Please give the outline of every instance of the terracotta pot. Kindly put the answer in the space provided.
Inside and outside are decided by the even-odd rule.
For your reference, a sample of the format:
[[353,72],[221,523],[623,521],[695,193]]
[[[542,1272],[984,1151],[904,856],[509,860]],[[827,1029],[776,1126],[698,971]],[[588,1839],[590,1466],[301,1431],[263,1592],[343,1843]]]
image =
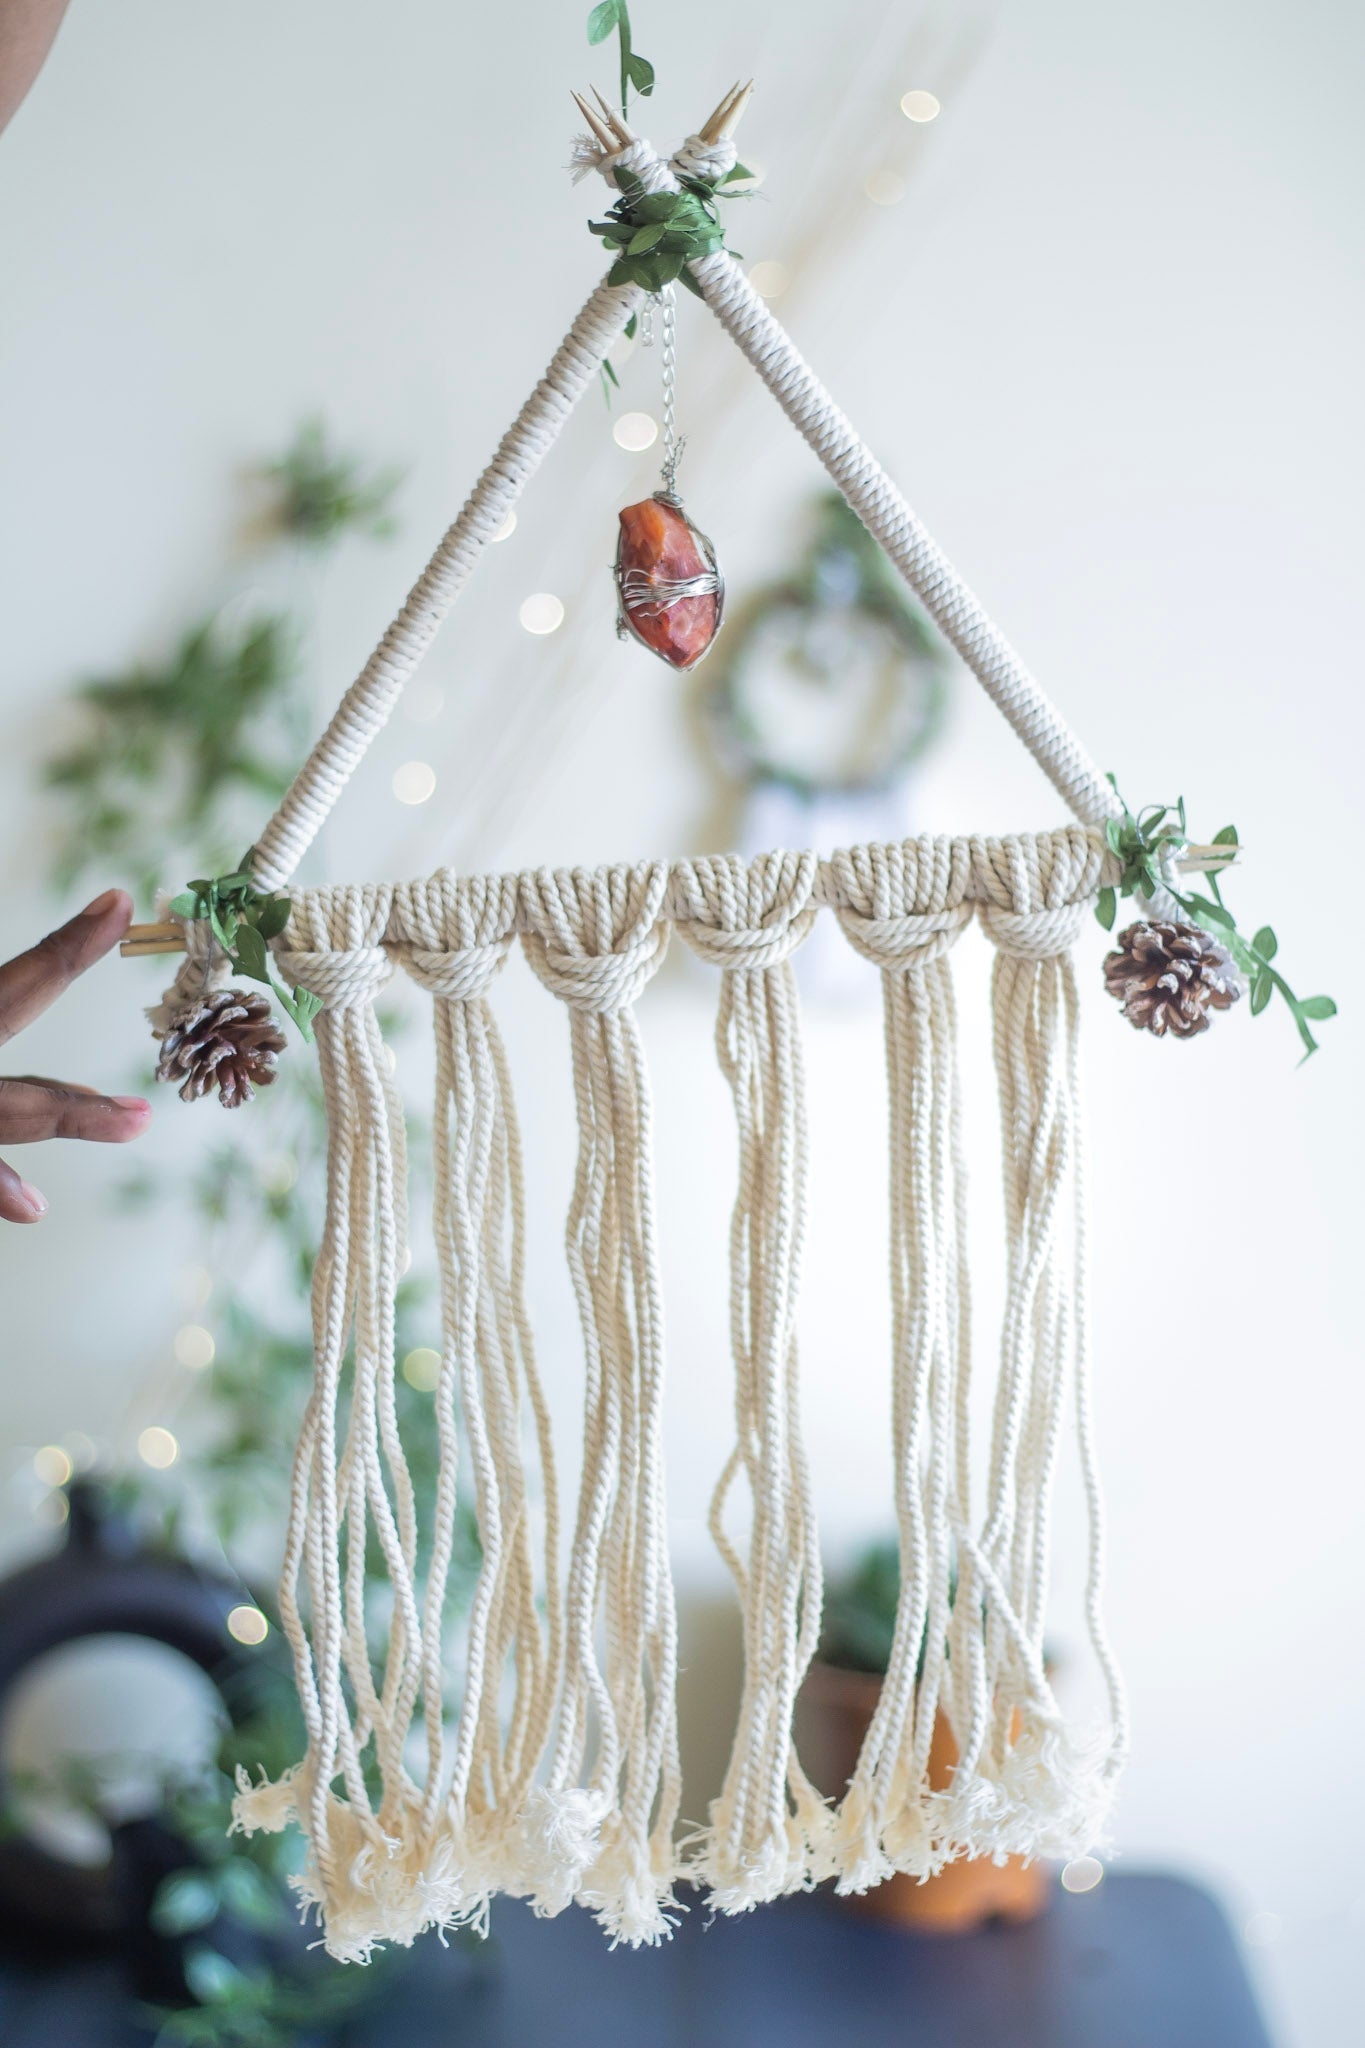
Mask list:
[[[931,1931],[966,1932],[992,1919],[1024,1921],[1039,1915],[1048,1900],[1049,1880],[1046,1865],[1013,1857],[1000,1866],[987,1859],[956,1861],[925,1882],[898,1873],[865,1894],[850,1895],[845,1902],[850,1910]],[[802,1760],[813,1782],[827,1797],[840,1797],[852,1774],[881,1691],[881,1677],[816,1662],[809,1671],[798,1701],[798,1740]],[[950,1725],[941,1713],[937,1717],[929,1761],[929,1782],[936,1791],[947,1786],[959,1755]]]

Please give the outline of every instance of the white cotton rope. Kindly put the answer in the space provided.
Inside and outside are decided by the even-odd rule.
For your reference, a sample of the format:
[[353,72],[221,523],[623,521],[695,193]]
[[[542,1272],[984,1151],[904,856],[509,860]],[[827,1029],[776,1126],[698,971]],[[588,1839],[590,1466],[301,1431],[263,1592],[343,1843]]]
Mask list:
[[668,1548],[662,1436],[664,1343],[653,1176],[652,1099],[633,1005],[661,962],[669,933],[659,914],[670,874],[664,862],[629,868],[535,874],[521,878],[525,954],[541,983],[568,1006],[580,1149],[565,1241],[585,1347],[583,1471],[566,1598],[566,1664],[558,1733],[548,1778],[529,1803],[523,1834],[523,1886],[540,1912],[558,1911],[573,1898],[591,1907],[614,1941],[652,1943],[673,1926],[677,1856],[673,1838],[681,1790],[676,1701],[677,1632]]
[[[1082,824],[1097,824],[1120,813],[1120,802],[1082,745],[814,374],[734,258],[723,250],[689,265],[705,299],[854,509]],[[380,643],[345,696],[253,848],[252,874],[263,889],[286,886],[401,694],[490,539],[507,517],[644,294],[637,288],[601,285],[593,292]],[[732,143],[711,145],[692,135],[667,164],[641,139],[612,156],[580,148],[575,165],[594,164],[611,184],[618,166],[628,166],[651,192],[677,188],[678,175],[721,176],[736,160]]]
[[[743,1618],[744,1684],[737,1731],[724,1784],[688,1869],[720,1912],[737,1913],[806,1886],[826,1862],[831,1816],[796,1757],[791,1727],[796,1696],[819,1640],[821,1567],[808,1461],[801,1434],[796,1314],[806,1221],[807,1144],[799,1008],[791,958],[814,924],[815,857],[774,854],[751,862],[726,855],[680,864],[674,890],[688,910],[678,932],[701,959],[722,970],[716,1037],[720,1065],[732,1092],[738,1128],[738,1185],[730,1232],[731,1339],[735,1370],[736,1444],[717,1485],[710,1516],[711,1532],[737,1583]],[[742,1471],[753,1504],[747,1560],[743,1559],[723,1526],[727,1496]]]
[[[1003,1147],[1007,1259],[1006,1302],[983,1527],[963,1545],[951,1654],[975,1672],[971,1722],[957,1724],[961,1758],[951,1786],[939,1799],[944,1839],[961,1855],[1071,1856],[1093,1846],[1102,1832],[1127,1737],[1123,1691],[1098,1608],[1104,1533],[1090,1437],[1081,1114],[1077,1054],[1078,1001],[1071,953],[1087,903],[1099,888],[1103,861],[1093,837],[1075,829],[1046,839],[976,843],[972,869],[984,895],[979,918],[996,951],[992,994]],[[1064,1722],[1049,1680],[1045,1629],[1052,1497],[1064,1407],[1074,1402],[1091,1531],[1087,1613],[1092,1645],[1109,1694],[1109,1729],[1094,1741],[1081,1742]]]
[[[827,1877],[858,1891],[897,1870],[925,1877],[957,1855],[1071,1855],[1096,1845],[1128,1741],[1123,1692],[1101,1616],[1103,1529],[1090,1410],[1076,992],[1069,948],[1113,862],[1100,835],[1076,826],[1038,835],[916,839],[836,853],[729,857],[300,892],[279,955],[280,970],[323,999],[317,1034],[329,1129],[327,1212],[313,1288],[315,1371],[295,1466],[280,1599],[308,1735],[305,1757],[277,1783],[240,1784],[234,1820],[249,1830],[299,1822],[308,1842],[301,1896],[318,1909],[329,1951],[350,1960],[433,1927],[486,1926],[489,1898],[505,1890],[546,1913],[586,1904],[615,1941],[655,1942],[672,1928],[679,1879],[704,1886],[715,1909],[733,1913]],[[823,907],[882,974],[890,1122],[891,1441],[902,1582],[887,1676],[850,1785],[833,1813],[811,1787],[793,1748],[792,1710],[820,1628],[820,1553],[800,1411],[797,1324],[808,1167],[800,1022],[791,962]],[[707,1828],[678,1845],[677,1625],[668,1554],[662,1430],[664,1347],[649,1080],[635,1012],[674,928],[722,977],[716,1044],[735,1107],[739,1160],[729,1248],[736,1443],[717,1486],[711,1525],[741,1600],[746,1673],[729,1764]],[[517,933],[537,978],[567,1008],[580,1145],[565,1239],[584,1343],[583,1464],[565,1575],[553,1446],[525,1302],[525,1174],[507,1064],[487,996]],[[435,1498],[415,1499],[394,1401],[394,1298],[407,1240],[403,1122],[373,1006],[396,965],[433,998],[437,1053],[433,1223],[443,1302]],[[995,1047],[1005,1174],[1007,1298],[984,1500],[973,1506],[969,1428],[970,1322],[951,948],[974,917],[994,946]],[[1090,1525],[1086,1621],[1108,1697],[1107,1726],[1085,1736],[1065,1722],[1050,1683],[1046,1630],[1052,1499],[1070,1405]],[[481,1548],[453,1731],[446,1728],[449,1568],[466,1467]],[[393,1592],[384,1654],[369,1649],[365,1556],[378,1543]],[[930,1750],[943,1719],[960,1758],[946,1784],[930,1777]],[[747,1543],[730,1537],[724,1510],[741,1478],[751,1501]]]
[[950,1706],[961,1670],[948,1651],[957,1535],[967,1524],[970,1484],[966,1405],[970,1335],[956,1055],[956,1020],[949,952],[969,921],[970,847],[963,841],[937,839],[841,852],[833,861],[843,897],[838,920],[853,947],[882,971],[889,1102],[889,1190],[892,1363],[891,1429],[900,1556],[900,1590],[891,1653],[879,1701],[841,1808],[835,1862],[841,1891],[862,1891],[896,1871],[923,1878],[933,1874],[949,1856],[935,1829],[928,1764],[940,1705]]
[[[1074,943],[1081,917],[1119,868],[1097,829],[1120,808],[1113,791],[726,252],[691,265],[702,296],[1081,823],[1060,832],[856,848],[827,861],[791,854],[303,891],[276,952],[282,974],[323,999],[317,1034],[329,1129],[327,1212],[313,1287],[315,1371],[295,1468],[280,1601],[307,1727],[306,1756],[276,1784],[240,1785],[236,1824],[273,1829],[296,1817],[309,1842],[301,1888],[338,1957],[456,1923],[485,1924],[491,1895],[515,1891],[545,1914],[584,1903],[616,1941],[654,1942],[671,1929],[680,1876],[703,1882],[719,1910],[736,1911],[828,1876],[856,1891],[897,1870],[925,1877],[954,1855],[1069,1854],[1095,1841],[1128,1740],[1122,1690],[1100,1613],[1104,1540],[1090,1410]],[[805,1230],[806,1136],[799,1016],[790,961],[823,906],[882,973],[890,1114],[891,1430],[902,1579],[890,1669],[851,1784],[833,1813],[809,1785],[791,1742],[792,1708],[819,1633],[820,1559],[800,1414],[796,1316]],[[740,1165],[729,1246],[736,1441],[716,1493],[711,1525],[740,1593],[747,1670],[730,1765],[707,1828],[680,1850],[675,1611],[667,1544],[662,1423],[664,1360],[649,1080],[634,1010],[674,927],[723,976],[716,1043],[735,1106]],[[599,284],[252,851],[259,886],[285,887],[473,569],[644,295]],[[538,979],[568,1008],[579,1148],[565,1241],[584,1342],[584,1453],[566,1577],[560,1569],[558,1484],[524,1297],[525,1176],[506,1060],[486,996],[516,934]],[[443,1298],[436,1499],[416,1502],[394,1399],[394,1291],[407,1252],[405,1134],[372,1002],[397,962],[433,997],[437,1055],[434,1231]],[[955,1012],[948,952],[974,916],[996,949],[993,995],[1006,1194],[1007,1300],[984,1502],[974,1510],[968,1416],[971,1365]],[[1045,1630],[1053,1495],[1069,1403],[1090,1521],[1086,1621],[1108,1694],[1108,1728],[1085,1741],[1064,1721],[1049,1681]],[[481,1548],[453,1736],[445,1728],[447,1585],[466,1464]],[[613,157],[576,144],[576,169],[632,169],[651,192],[729,169],[735,152],[692,136],[668,165],[640,140]],[[377,1542],[393,1589],[387,1651],[371,1660],[364,1558]],[[172,995],[195,995],[223,966],[197,938]],[[931,1782],[929,1759],[938,1720],[947,1720],[960,1758],[947,1785]],[[743,1555],[723,1512],[742,1474],[752,1509]],[[525,1459],[532,1439],[541,1471],[541,1542]]]

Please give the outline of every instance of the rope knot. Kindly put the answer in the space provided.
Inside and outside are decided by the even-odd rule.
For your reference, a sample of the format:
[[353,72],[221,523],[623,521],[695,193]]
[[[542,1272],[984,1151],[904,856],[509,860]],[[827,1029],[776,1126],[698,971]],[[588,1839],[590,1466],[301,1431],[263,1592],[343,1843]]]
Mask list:
[[392,976],[393,963],[384,948],[378,945],[325,951],[278,949],[274,955],[282,978],[317,995],[326,1010],[333,1011],[360,1006],[372,1001]]
[[818,869],[814,855],[777,853],[746,862],[737,856],[714,856],[681,863],[675,871],[675,887],[688,914],[677,921],[677,929],[692,951],[704,962],[727,971],[760,972],[783,964],[806,940],[818,915],[814,895]]
[[882,970],[907,970],[925,966],[945,956],[972,918],[968,903],[937,911],[881,916],[862,913],[846,903],[837,905],[837,918],[851,946],[865,959]]
[[983,931],[999,952],[1020,959],[1038,961],[1049,959],[1070,951],[1078,938],[1088,906],[1084,903],[1068,903],[1055,907],[1021,912],[990,903],[983,903],[978,906]]
[[596,1015],[615,1015],[633,1006],[661,963],[668,944],[668,925],[660,924],[607,953],[587,954],[567,950],[535,931],[522,935],[526,957],[537,977],[550,992],[573,1009]]
[[689,134],[670,160],[670,168],[678,177],[698,180],[715,185],[733,169],[737,161],[737,150],[733,140],[727,137],[712,143],[697,134]]
[[606,1016],[618,1014],[632,1007],[658,968],[667,950],[669,926],[661,919],[670,870],[663,861],[631,868],[621,867],[592,872],[543,870],[523,878],[523,900],[530,928],[523,932],[523,948],[532,970],[550,992],[577,1012]]
[[392,944],[387,950],[420,987],[434,996],[453,1001],[471,1002],[484,996],[504,963],[511,945],[509,933],[489,942],[448,950],[430,948],[408,943]]

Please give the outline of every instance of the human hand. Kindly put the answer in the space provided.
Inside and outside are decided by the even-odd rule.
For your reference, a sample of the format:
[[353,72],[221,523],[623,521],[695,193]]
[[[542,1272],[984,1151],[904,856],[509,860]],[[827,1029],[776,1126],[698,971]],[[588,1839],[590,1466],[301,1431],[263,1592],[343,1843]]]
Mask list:
[[[132,912],[131,898],[121,890],[108,890],[67,923],[0,968],[0,1046],[13,1037],[62,994],[72,980],[108,952],[128,928]],[[0,1079],[0,1145],[20,1144],[56,1137],[122,1143],[140,1135],[150,1121],[151,1105],[141,1097],[105,1096],[83,1086],[27,1075]],[[0,1159],[0,1219],[18,1223],[35,1223],[47,1212],[47,1200]]]

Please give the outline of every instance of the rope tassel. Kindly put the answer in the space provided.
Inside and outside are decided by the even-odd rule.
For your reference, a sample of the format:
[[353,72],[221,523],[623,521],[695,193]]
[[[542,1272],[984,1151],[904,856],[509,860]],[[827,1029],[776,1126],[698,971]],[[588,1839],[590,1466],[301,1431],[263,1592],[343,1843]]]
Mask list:
[[[700,958],[723,969],[716,1036],[720,1065],[734,1097],[739,1143],[739,1182],[730,1233],[731,1324],[737,1441],[714,1493],[711,1532],[735,1580],[742,1606],[745,1681],[730,1764],[691,1872],[709,1886],[713,1905],[734,1914],[807,1885],[825,1870],[830,1814],[796,1758],[791,1731],[795,1698],[819,1639],[821,1568],[808,1462],[801,1437],[795,1316],[806,1219],[807,1145],[798,1001],[790,958],[814,924],[815,856],[776,854],[747,865],[736,857],[682,863],[675,875],[681,934]],[[723,1528],[727,1496],[742,1470],[752,1498],[752,1526],[746,1563]]]
[[[485,994],[512,946],[516,890],[495,882],[440,877],[398,892],[411,941],[397,951],[410,976],[433,997],[436,1051],[433,1165],[435,1243],[440,1274],[444,1339],[435,1399],[439,1463],[423,1617],[424,1661],[421,1675],[428,1763],[421,1821],[427,1852],[423,1883],[433,1925],[485,1919],[491,1893],[518,1889],[520,1824],[555,1713],[562,1657],[558,1492],[549,1421],[524,1300],[525,1193],[519,1134],[503,1046]],[[444,1754],[442,1628],[456,1527],[459,1450],[456,1407],[465,1426],[481,1560],[469,1614],[463,1689],[449,1768]],[[536,1440],[545,1514],[543,1575],[537,1572],[522,1443],[527,1409]]]
[[[524,1837],[523,1882],[538,1911],[555,1913],[575,1898],[591,1907],[614,1940],[651,1944],[668,1933],[677,1865],[673,1837],[680,1795],[676,1700],[676,1616],[668,1553],[662,1441],[663,1330],[653,1183],[651,1093],[633,1004],[663,959],[669,927],[661,921],[667,864],[585,873],[542,872],[524,879],[526,957],[542,983],[569,1007],[580,1150],[567,1228],[567,1255],[586,1347],[583,1470],[566,1601],[566,1664],[559,1727],[548,1779],[530,1801]],[[604,1622],[604,1656],[598,1657],[598,1615]]]
[[[295,1462],[280,1597],[283,1624],[293,1652],[307,1735],[307,1754],[284,1786],[241,1786],[233,1818],[244,1829],[281,1826],[292,1806],[309,1844],[299,1891],[320,1912],[328,1951],[342,1959],[365,1959],[378,1939],[409,1943],[428,1921],[415,1893],[418,1794],[403,1755],[424,1656],[417,1590],[417,1521],[413,1490],[399,1435],[395,1400],[394,1298],[407,1247],[405,1126],[372,1004],[393,970],[380,941],[391,910],[391,889],[316,891],[296,913],[279,956],[291,976],[324,1000],[316,1034],[329,1129],[327,1210],[313,1286],[314,1379]],[[387,1654],[377,1677],[367,1643],[364,1565],[370,1533],[381,1549],[394,1594]],[[348,1400],[342,1386],[348,1348],[353,1354]],[[367,1763],[380,1788],[376,1809],[367,1784]],[[306,1582],[309,1623],[305,1626],[300,1582]]]
[[889,1212],[892,1327],[892,1437],[901,1580],[891,1653],[879,1700],[841,1809],[836,1862],[840,1891],[863,1891],[896,1871],[927,1878],[947,1859],[934,1831],[928,1769],[936,1716],[955,1691],[970,1685],[970,1665],[948,1664],[955,1529],[965,1524],[970,1480],[966,1404],[970,1359],[969,1295],[965,1251],[965,1181],[960,1154],[955,1008],[948,952],[970,919],[968,849],[964,843],[942,839],[836,854],[841,893],[840,922],[851,945],[882,972],[890,1122]]
[[[953,1637],[953,1661],[978,1674],[954,1783],[942,1800],[944,1834],[956,1854],[1069,1856],[1090,1848],[1100,1836],[1127,1737],[1122,1688],[1098,1610],[1104,1528],[1090,1442],[1083,1183],[1077,1049],[1078,1003],[1070,950],[1099,881],[1101,856],[1095,841],[1078,827],[1046,838],[974,842],[982,926],[997,949],[991,988],[1004,1160],[1007,1285],[984,1526],[966,1540]],[[1074,1399],[1090,1526],[1088,1629],[1109,1696],[1109,1727],[1100,1738],[1084,1742],[1063,1720],[1046,1672],[1045,1614],[1050,1562],[1051,1504],[1067,1395]]]

